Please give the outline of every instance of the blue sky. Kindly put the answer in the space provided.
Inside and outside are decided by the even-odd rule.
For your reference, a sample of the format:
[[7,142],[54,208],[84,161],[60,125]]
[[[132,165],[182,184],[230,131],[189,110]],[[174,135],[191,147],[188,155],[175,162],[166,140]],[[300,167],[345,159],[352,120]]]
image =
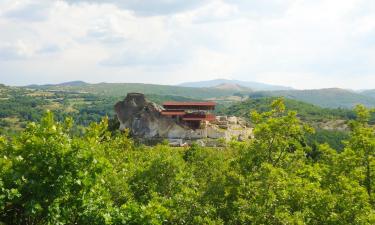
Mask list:
[[183,0],[69,0],[62,1],[46,0],[0,0],[0,83],[12,85],[22,85],[34,83],[56,83],[74,80],[83,80],[89,82],[137,82],[167,84],[176,84],[182,82],[223,78],[262,82],[290,86],[297,88],[314,88],[337,87],[356,89],[366,89],[375,88],[375,1],[371,0]]

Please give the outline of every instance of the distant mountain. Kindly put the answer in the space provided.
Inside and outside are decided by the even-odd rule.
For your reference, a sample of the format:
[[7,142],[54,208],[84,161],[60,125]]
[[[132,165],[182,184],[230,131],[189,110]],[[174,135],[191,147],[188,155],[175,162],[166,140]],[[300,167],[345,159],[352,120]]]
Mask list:
[[250,94],[250,97],[278,96],[283,96],[287,98],[298,100],[317,105],[322,107],[335,108],[351,108],[358,104],[362,104],[369,107],[375,107],[375,98],[351,91],[342,89],[334,88],[330,88],[328,89],[304,90],[275,91],[261,92],[255,92]]
[[372,97],[374,97],[375,99],[375,89],[371,89],[373,90],[365,90],[361,92],[360,93],[367,96]]
[[31,88],[35,88],[42,87],[40,88],[46,87],[63,86],[61,87],[68,86],[77,87],[87,85],[89,85],[90,84],[83,81],[68,81],[70,82],[66,82],[57,84],[46,84],[40,85],[34,84],[26,86],[26,87]]
[[246,87],[233,83],[223,83],[213,87],[214,88],[224,90],[231,90],[242,91],[246,91],[251,92],[252,90],[250,88]]
[[81,86],[88,85],[90,84],[83,81],[69,81],[71,82],[66,82],[55,85],[58,86]]
[[216,79],[214,80],[203,81],[193,82],[188,82],[180,84],[179,85],[179,86],[190,87],[201,87],[199,88],[206,87],[214,87],[223,84],[235,84],[240,86],[249,88],[256,91],[260,91],[281,90],[292,90],[292,88],[283,86],[264,84],[266,83],[252,82],[235,80],[223,79]]

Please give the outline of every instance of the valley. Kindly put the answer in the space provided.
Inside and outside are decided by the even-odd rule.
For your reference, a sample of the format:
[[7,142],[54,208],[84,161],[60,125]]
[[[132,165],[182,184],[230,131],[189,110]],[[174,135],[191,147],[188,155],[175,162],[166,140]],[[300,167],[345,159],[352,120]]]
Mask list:
[[[368,94],[366,95],[340,89],[327,89],[302,91],[298,90],[264,91],[254,91],[249,87],[239,85],[245,83],[217,83],[226,80],[217,80],[210,83],[216,85],[212,87],[190,87],[144,84],[112,84],[108,83],[90,84],[80,81],[68,82],[60,84],[36,85],[31,85],[23,87],[13,87],[2,85],[0,89],[0,133],[7,134],[15,134],[25,128],[28,122],[40,120],[46,110],[51,110],[60,121],[66,117],[72,117],[79,126],[86,126],[93,122],[98,122],[107,115],[113,123],[116,123],[114,108],[114,103],[121,100],[130,92],[145,93],[147,98],[156,103],[160,104],[165,101],[200,101],[205,100],[218,102],[215,112],[219,115],[239,116],[251,122],[250,111],[263,112],[269,110],[271,102],[280,97],[285,98],[286,109],[297,111],[297,116],[303,121],[316,129],[316,134],[311,139],[319,138],[319,143],[327,142],[341,149],[340,141],[345,138],[348,128],[346,122],[344,122],[355,118],[355,114],[351,107],[357,104],[363,104],[367,106],[375,106],[375,99]],[[205,86],[207,82],[195,85]],[[274,86],[267,86],[263,83],[263,87],[276,87]],[[375,116],[372,116],[371,121],[375,121]]]

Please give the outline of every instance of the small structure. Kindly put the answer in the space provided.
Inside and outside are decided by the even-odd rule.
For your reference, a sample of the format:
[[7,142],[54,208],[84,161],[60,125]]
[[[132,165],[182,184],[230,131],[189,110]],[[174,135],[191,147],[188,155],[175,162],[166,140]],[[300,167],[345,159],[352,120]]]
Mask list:
[[173,118],[177,122],[182,123],[193,129],[198,129],[204,126],[208,123],[216,120],[216,116],[209,112],[215,109],[216,103],[214,102],[174,102],[171,101],[163,103],[164,110],[161,111],[161,115]]

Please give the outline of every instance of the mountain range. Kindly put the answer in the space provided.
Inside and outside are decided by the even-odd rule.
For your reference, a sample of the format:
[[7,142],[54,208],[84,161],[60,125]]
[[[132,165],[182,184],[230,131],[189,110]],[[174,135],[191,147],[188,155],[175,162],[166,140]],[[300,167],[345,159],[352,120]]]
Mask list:
[[184,83],[177,86],[135,83],[105,83],[91,84],[80,81],[65,82],[60,84],[36,85],[26,86],[29,88],[54,90],[55,91],[66,91],[97,94],[102,95],[118,97],[123,97],[129,92],[141,92],[147,94],[179,96],[195,99],[206,99],[215,100],[215,98],[219,98],[236,95],[247,96],[251,98],[270,97],[283,97],[301,101],[323,107],[330,108],[351,108],[358,104],[362,104],[368,107],[375,107],[375,90],[354,91],[350,90],[336,88],[305,90],[296,90],[289,87],[264,84],[262,83],[233,80],[219,79],[215,80],[189,83]]
[[334,108],[350,108],[358,104],[362,104],[369,107],[375,107],[375,90],[354,91],[337,88],[332,88],[308,90],[296,90],[290,87],[266,84],[264,83],[252,82],[235,80],[221,79],[215,79],[217,80],[201,81],[197,82],[183,83],[178,86],[187,87],[208,88],[231,89],[235,89],[239,91],[253,91],[248,95],[253,98],[258,97],[269,96],[275,97],[280,96],[291,99],[302,101],[323,107]]

